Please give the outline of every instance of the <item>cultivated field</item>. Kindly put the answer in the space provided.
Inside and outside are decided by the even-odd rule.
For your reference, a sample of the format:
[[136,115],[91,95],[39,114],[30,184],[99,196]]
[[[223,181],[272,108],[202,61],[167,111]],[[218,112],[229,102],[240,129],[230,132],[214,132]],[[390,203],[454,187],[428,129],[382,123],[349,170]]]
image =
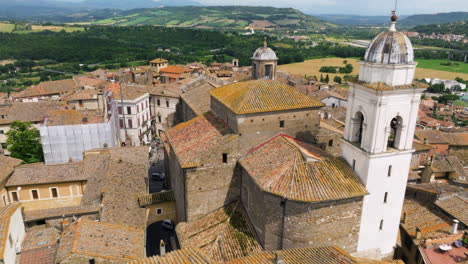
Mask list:
[[[319,71],[322,66],[343,66],[343,60],[346,60],[354,66],[354,71],[350,74],[355,75],[359,73],[359,64],[357,59],[347,58],[346,59],[340,58],[324,58],[318,59],[308,60],[300,63],[296,63],[284,65],[280,65],[279,68],[280,70],[294,74],[297,74],[311,76],[317,76],[319,79],[321,74],[325,77],[327,73],[320,73]],[[463,71],[467,73],[452,72],[439,70],[422,68],[418,66],[415,78],[419,79],[424,78],[454,79],[455,77],[459,77],[464,79],[468,79],[468,72]],[[334,76],[337,75],[342,77],[346,74],[329,74],[330,81],[332,81]],[[426,62],[420,64],[424,67],[428,67]],[[468,67],[465,63],[462,68],[464,67]],[[446,67],[450,69],[450,66],[444,66]],[[463,64],[461,61],[459,65]]]
[[15,25],[14,24],[4,23],[0,23],[0,32],[3,32],[10,33],[15,29]]
[[[468,74],[468,63],[459,62],[455,61],[439,60],[419,59],[417,60],[418,64],[419,69],[420,68],[436,70],[453,72],[458,73],[463,73]],[[449,63],[452,65],[441,65],[448,63]]]

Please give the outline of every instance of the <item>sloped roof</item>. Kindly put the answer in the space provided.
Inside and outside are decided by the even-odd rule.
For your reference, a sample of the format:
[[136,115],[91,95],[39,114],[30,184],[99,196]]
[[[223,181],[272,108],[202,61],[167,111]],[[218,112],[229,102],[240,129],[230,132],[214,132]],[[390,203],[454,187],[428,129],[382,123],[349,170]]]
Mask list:
[[115,99],[118,100],[122,99],[123,100],[134,100],[145,95],[146,94],[148,94],[147,89],[147,87],[143,86],[138,86],[121,84],[119,87],[119,83],[115,82],[109,84],[109,85],[104,88],[106,89],[104,90],[113,92],[114,96]]
[[37,227],[39,228],[30,228],[27,232],[22,244],[22,252],[39,248],[44,247],[52,246],[57,244],[57,240],[60,236],[60,230],[56,227],[51,227],[43,228]]
[[443,136],[448,140],[449,144],[449,145],[458,146],[468,146],[468,133],[444,133]]
[[13,97],[18,98],[32,97],[48,95],[60,94],[68,92],[75,90],[78,86],[76,82],[72,79],[67,79],[63,80],[51,81],[42,82],[37,85],[31,86],[27,88],[21,92],[15,94]]
[[9,157],[2,155],[0,155],[0,183],[1,183],[7,179],[13,172],[15,167],[19,166],[23,161],[19,159]]
[[168,61],[164,59],[160,58],[156,58],[158,59],[154,59],[149,62],[151,63],[167,63]]
[[279,81],[267,80],[256,80],[252,81],[240,82],[224,86],[210,91],[211,96],[218,100],[234,113],[239,114],[244,114],[287,110],[322,107],[324,104],[297,91],[292,87]]
[[155,256],[147,258],[142,260],[130,262],[132,264],[172,264],[176,263],[193,264],[218,264],[210,259],[203,251],[198,248],[192,248],[189,247],[169,252],[163,257],[159,256]]
[[76,215],[74,216],[93,214],[98,214],[100,210],[100,206],[96,205],[88,206],[79,205],[81,206],[76,206],[62,207],[46,209],[25,211],[24,214],[24,220],[25,222],[41,220],[60,217],[64,216],[71,216]]
[[100,93],[100,91],[92,89],[86,89],[82,90],[79,90],[63,97],[60,99],[63,101],[68,101],[87,100],[98,100],[98,96]]
[[443,198],[435,202],[436,205],[444,211],[450,215],[454,217],[461,222],[466,225],[468,225],[468,197],[458,196],[459,195],[455,195],[449,197]]
[[63,102],[51,101],[44,101],[40,102],[14,102],[9,110],[5,120],[0,120],[0,122],[9,123],[14,121],[31,122],[40,122],[44,120],[48,115],[48,111],[53,110],[64,109],[65,105]]
[[129,261],[144,258],[145,256],[144,230],[123,226],[87,220],[80,218],[78,221],[70,225],[62,234],[56,258],[58,264],[74,254],[101,258],[117,261]]
[[424,139],[427,139],[430,145],[431,144],[448,144],[448,141],[440,131],[434,130],[417,130],[415,131],[415,135],[420,141],[424,142]]
[[58,126],[69,125],[90,124],[103,123],[104,119],[102,111],[96,110],[53,110],[48,112],[47,126]]
[[325,246],[327,247],[321,247],[301,248],[273,251],[268,251],[253,255],[244,258],[226,262],[226,264],[269,264],[276,263],[275,260],[281,258],[284,262],[284,264],[297,264],[301,263],[314,264],[384,264],[399,263],[404,264],[400,261],[378,261],[363,259],[356,259],[340,248],[331,246]]
[[165,132],[167,138],[178,159],[180,164],[183,168],[192,167],[196,167],[201,160],[215,148],[237,137],[237,136],[224,120],[220,119],[211,112],[208,112],[189,121],[180,124],[166,131]]
[[168,66],[164,68],[160,69],[160,73],[163,74],[167,74],[165,73],[171,74],[175,74],[179,75],[186,72],[190,72],[191,70],[191,69],[179,66],[171,65]]
[[417,152],[422,151],[429,151],[435,147],[433,147],[431,146],[426,144],[415,141],[413,141],[413,146]]
[[262,248],[256,238],[253,227],[249,221],[245,210],[240,202],[236,202],[231,204],[210,213],[195,220],[178,224],[176,228],[177,233],[182,248],[190,248],[197,247],[201,249],[213,260],[221,263],[261,252]]
[[107,80],[104,80],[87,76],[74,76],[73,78],[78,85],[83,86],[89,86],[97,88],[107,82]]
[[200,115],[210,110],[210,98],[209,91],[217,87],[207,81],[187,91],[180,96],[186,104],[194,111],[196,115]]
[[86,181],[87,179],[82,173],[83,166],[83,162],[73,162],[75,163],[70,163],[51,165],[46,165],[42,163],[27,164],[17,167],[5,185],[7,187],[31,185],[52,183],[67,182]]
[[432,210],[421,203],[421,202],[409,199],[405,199],[402,212],[402,215],[406,213],[405,221],[401,225],[406,231],[410,235],[415,239],[416,232],[416,228],[419,228],[421,231],[423,239],[429,239],[447,236],[451,230],[451,219],[442,213],[435,210]]
[[246,157],[242,159],[240,163],[257,185],[264,191],[292,200],[308,202],[314,202],[343,199],[363,196],[368,193],[360,181],[358,177],[344,159],[340,158],[330,157],[320,149],[280,133],[266,142],[250,151]]

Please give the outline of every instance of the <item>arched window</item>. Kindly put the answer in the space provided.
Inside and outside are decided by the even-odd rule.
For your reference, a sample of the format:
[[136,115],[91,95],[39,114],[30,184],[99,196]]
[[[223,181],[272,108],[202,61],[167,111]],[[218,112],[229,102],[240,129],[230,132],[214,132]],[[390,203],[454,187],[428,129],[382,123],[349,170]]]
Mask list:
[[364,115],[360,112],[359,111],[353,116],[355,117],[351,119],[352,123],[351,130],[352,128],[351,135],[351,142],[357,142],[360,144],[362,141],[363,131],[364,119]]
[[388,137],[387,148],[393,148],[398,149],[399,147],[401,137],[402,127],[402,119],[400,116],[396,116],[398,117],[393,118],[390,123],[390,132]]

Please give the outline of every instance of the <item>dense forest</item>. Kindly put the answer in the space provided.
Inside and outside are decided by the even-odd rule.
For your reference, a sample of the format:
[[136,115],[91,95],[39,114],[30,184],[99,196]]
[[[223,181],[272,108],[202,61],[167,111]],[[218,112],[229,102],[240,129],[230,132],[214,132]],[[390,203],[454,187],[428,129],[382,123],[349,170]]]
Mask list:
[[[242,65],[249,65],[251,56],[255,49],[262,45],[262,35],[244,36],[236,33],[202,30],[170,28],[147,26],[138,26],[136,27],[93,27],[81,32],[44,32],[25,34],[18,34],[6,33],[0,34],[0,59],[33,60],[52,60],[60,63],[69,62],[84,64],[107,63],[119,63],[124,64],[132,61],[147,60],[157,57],[163,57],[174,63],[186,63],[198,61],[206,62],[229,60],[233,57],[239,58]],[[278,54],[281,64],[302,61],[309,58],[329,56],[350,57],[362,57],[364,53],[363,49],[334,45],[326,43],[313,47],[307,43],[295,42],[291,40],[284,40],[270,39],[270,44]],[[287,44],[287,48],[274,46],[277,41]],[[170,52],[160,51],[170,48]]]

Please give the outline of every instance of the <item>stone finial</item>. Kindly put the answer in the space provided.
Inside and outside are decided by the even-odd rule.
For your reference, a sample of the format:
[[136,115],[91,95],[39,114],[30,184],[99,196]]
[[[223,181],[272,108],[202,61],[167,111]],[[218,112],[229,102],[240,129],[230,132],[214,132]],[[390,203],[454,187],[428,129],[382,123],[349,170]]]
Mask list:
[[264,36],[264,46],[266,49],[267,45],[267,38],[268,37]]

